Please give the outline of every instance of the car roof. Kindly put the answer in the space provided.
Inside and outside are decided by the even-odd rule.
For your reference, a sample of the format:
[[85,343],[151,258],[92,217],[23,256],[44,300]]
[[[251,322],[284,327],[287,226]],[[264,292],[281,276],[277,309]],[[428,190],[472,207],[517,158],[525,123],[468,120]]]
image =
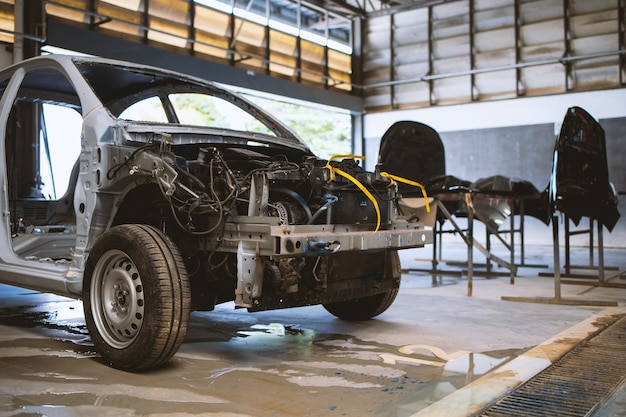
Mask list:
[[[99,57],[51,54],[30,58],[0,71],[0,83],[5,82],[19,68],[42,70],[41,76],[29,78],[30,88],[75,96],[75,87],[67,83],[55,68],[62,67],[70,77],[78,77],[85,81],[100,102],[111,110],[115,116],[119,113],[121,105],[127,98],[147,89],[153,89],[162,86],[185,86],[189,88],[197,87],[217,96],[226,97],[241,104],[254,115],[265,120],[279,133],[279,137],[285,139],[285,144],[309,151],[307,146],[294,131],[272,115],[237,94],[211,81],[178,72],[152,66]],[[86,98],[83,94],[81,102]],[[0,85],[0,92],[4,86]]]

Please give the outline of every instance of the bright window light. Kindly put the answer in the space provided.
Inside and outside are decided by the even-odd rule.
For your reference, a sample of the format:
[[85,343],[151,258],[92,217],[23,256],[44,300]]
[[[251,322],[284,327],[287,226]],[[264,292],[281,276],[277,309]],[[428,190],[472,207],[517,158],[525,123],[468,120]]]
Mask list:
[[254,13],[245,10],[240,8],[235,8],[233,14],[236,16],[248,21],[256,23],[264,26],[268,26],[268,19],[264,17]]
[[270,28],[289,34],[296,36],[298,36],[298,29],[295,27],[288,25],[284,23],[273,20],[270,20],[269,24]]
[[352,48],[347,45],[341,43],[331,39],[329,39],[328,42],[328,47],[330,48],[346,54],[351,55],[352,53]]
[[300,32],[300,36],[301,38],[312,42],[323,46],[326,46],[327,42],[325,37],[322,36],[308,31],[302,30]]
[[212,0],[195,0],[196,3],[201,4],[214,9],[230,14],[232,14],[233,10],[232,6],[218,1]]
[[265,17],[238,7],[233,7],[217,0],[195,0],[195,2],[205,6],[225,13],[232,14],[238,17],[261,25],[266,26],[285,33],[301,37],[301,38],[320,45],[325,46],[343,53],[352,54],[352,48],[338,41],[330,40],[323,36],[303,30],[298,33],[298,28],[272,19],[268,19]]

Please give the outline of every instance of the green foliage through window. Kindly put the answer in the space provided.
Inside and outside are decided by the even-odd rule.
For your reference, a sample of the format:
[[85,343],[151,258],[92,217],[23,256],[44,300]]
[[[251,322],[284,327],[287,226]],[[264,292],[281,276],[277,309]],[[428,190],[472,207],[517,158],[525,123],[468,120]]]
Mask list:
[[256,103],[293,129],[309,146],[316,155],[323,158],[327,158],[334,155],[351,153],[352,146],[351,141],[351,117],[347,112],[333,111],[259,97],[247,95],[248,99]]

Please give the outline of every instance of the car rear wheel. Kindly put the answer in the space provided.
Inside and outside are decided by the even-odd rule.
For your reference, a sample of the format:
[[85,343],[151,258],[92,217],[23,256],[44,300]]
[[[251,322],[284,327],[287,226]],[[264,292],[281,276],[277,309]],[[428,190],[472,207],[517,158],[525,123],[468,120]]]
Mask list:
[[353,321],[361,321],[370,319],[381,314],[389,308],[393,303],[398,293],[401,274],[400,260],[397,251],[389,251],[385,257],[385,268],[386,280],[394,280],[398,285],[394,288],[390,289],[385,292],[360,298],[342,301],[323,304],[324,308],[333,315],[344,320]]
[[136,370],[154,367],[167,362],[177,351],[185,337],[190,311],[190,292],[188,275],[182,258],[175,244],[164,234],[152,226],[136,224],[115,226],[102,235],[93,246],[86,264],[83,288],[83,301],[86,323],[96,349],[108,364],[119,369]]

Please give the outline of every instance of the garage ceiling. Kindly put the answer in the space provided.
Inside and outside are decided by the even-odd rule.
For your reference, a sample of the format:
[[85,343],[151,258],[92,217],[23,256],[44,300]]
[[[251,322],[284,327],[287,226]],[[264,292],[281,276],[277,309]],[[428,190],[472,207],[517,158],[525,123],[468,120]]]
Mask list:
[[[44,11],[43,33],[27,34],[40,36],[47,42],[61,42],[85,51],[108,39],[141,45],[197,61],[215,63],[230,69],[230,76],[238,83],[236,75],[246,75],[248,84],[251,74],[266,75],[245,86],[285,95],[307,90],[297,98],[342,106],[358,111],[373,112],[582,91],[622,88],[626,80],[626,6],[624,0],[455,0],[451,1],[401,0],[22,0],[30,6],[37,3]],[[15,0],[0,0],[0,40],[11,43]],[[132,54],[143,55],[137,48]]]

